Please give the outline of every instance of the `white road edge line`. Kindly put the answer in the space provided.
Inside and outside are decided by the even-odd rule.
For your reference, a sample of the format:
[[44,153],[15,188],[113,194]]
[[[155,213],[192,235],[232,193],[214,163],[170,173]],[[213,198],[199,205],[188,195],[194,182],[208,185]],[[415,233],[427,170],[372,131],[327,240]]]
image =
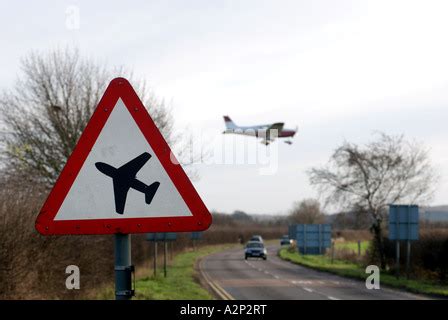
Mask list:
[[311,293],[313,292],[313,290],[307,287],[303,287],[304,290]]

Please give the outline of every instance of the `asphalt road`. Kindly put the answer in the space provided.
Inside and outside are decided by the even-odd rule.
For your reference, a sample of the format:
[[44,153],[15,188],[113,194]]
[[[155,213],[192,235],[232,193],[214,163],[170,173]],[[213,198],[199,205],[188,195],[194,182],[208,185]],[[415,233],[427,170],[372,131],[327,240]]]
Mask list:
[[387,288],[382,288],[378,290],[370,290],[366,288],[364,282],[345,278],[307,268],[282,260],[277,256],[278,246],[268,246],[268,258],[265,262],[261,259],[254,259],[244,260],[243,248],[228,250],[208,256],[201,261],[200,268],[213,287],[223,292],[225,296],[239,300],[313,300],[328,299],[332,300],[369,299],[380,299],[384,300],[399,299],[429,299],[427,297]]

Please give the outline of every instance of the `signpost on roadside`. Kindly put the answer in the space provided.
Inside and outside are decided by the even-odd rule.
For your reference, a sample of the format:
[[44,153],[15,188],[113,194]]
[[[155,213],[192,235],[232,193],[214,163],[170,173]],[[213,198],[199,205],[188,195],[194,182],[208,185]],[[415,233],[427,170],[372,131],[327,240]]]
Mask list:
[[36,220],[35,226],[38,232],[44,235],[72,235],[115,234],[115,294],[117,300],[129,299],[133,296],[132,279],[134,268],[131,264],[130,234],[135,233],[160,232],[187,232],[207,230],[211,223],[211,215],[144,106],[128,81],[123,78],[117,78],[111,81],[42,208]]
[[154,241],[154,251],[153,268],[154,277],[158,276],[157,275],[157,266],[158,250],[158,245],[157,241]]
[[159,242],[163,242],[164,244],[164,277],[167,277],[167,260],[168,242],[171,242],[176,240],[177,238],[177,234],[173,232],[174,233],[148,233],[147,236],[147,240],[150,241],[154,242],[154,276],[156,276],[157,262],[157,243]]
[[400,241],[402,240],[406,241],[406,247],[407,251],[406,256],[406,275],[409,279],[411,252],[411,241],[419,240],[419,207],[416,205],[389,205],[389,240],[396,240],[396,277],[399,278],[400,274]]
[[335,242],[333,241],[331,241],[331,264],[335,263],[334,262],[335,252]]
[[202,233],[200,232],[192,232],[191,234],[191,238],[193,246],[193,250],[196,251],[196,242],[197,240],[201,240],[202,238]]

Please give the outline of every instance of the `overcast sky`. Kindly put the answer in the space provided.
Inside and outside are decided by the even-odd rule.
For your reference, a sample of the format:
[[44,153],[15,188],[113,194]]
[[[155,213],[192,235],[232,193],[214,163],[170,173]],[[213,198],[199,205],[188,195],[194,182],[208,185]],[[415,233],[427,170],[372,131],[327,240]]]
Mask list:
[[[305,170],[325,163],[336,146],[346,140],[361,143],[368,141],[376,130],[405,136],[422,142],[431,149],[431,158],[442,177],[433,204],[447,204],[448,184],[448,41],[448,1],[379,1],[301,0],[289,1],[96,1],[39,1],[23,3],[3,0],[0,4],[0,37],[2,41],[2,71],[0,75],[0,88],[11,86],[19,71],[20,58],[33,50],[43,51],[68,45],[79,47],[82,54],[112,65],[123,65],[134,69],[136,74],[148,80],[157,96],[164,98],[172,104],[177,128],[189,127],[193,132],[201,132],[213,150],[234,138],[220,135],[224,128],[222,116],[229,114],[237,124],[246,125],[283,121],[286,127],[300,126],[292,146],[278,142],[278,170],[272,175],[260,175],[260,165],[239,165],[205,164],[197,166],[201,178],[194,183],[209,209],[229,212],[239,209],[252,213],[286,213],[295,201],[318,195],[309,185]],[[71,6],[79,9],[80,21],[79,28],[72,29],[69,16],[73,11]],[[237,142],[242,143],[251,138],[238,137]]]

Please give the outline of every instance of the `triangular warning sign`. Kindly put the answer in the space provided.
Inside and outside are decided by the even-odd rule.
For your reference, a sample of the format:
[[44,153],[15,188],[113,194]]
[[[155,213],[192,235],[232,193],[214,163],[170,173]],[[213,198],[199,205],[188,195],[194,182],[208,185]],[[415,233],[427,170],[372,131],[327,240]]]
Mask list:
[[42,234],[97,234],[199,231],[207,229],[211,223],[211,216],[189,179],[172,153],[168,145],[130,84],[126,79],[116,78],[110,83],[47,199],[36,221],[36,229]]

